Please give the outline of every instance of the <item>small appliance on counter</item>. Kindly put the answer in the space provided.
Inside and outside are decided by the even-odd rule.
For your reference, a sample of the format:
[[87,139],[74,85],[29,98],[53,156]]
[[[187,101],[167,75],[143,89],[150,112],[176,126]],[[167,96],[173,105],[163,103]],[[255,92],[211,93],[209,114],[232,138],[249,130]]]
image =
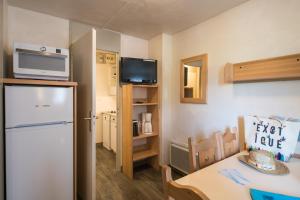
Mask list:
[[139,136],[139,132],[138,121],[137,120],[133,120],[133,137],[135,137]]
[[13,52],[13,76],[16,78],[37,79],[54,80],[69,80],[69,50],[60,48],[51,47],[40,45],[36,45],[20,43],[14,43]]
[[152,113],[142,113],[142,128],[143,134],[152,134]]

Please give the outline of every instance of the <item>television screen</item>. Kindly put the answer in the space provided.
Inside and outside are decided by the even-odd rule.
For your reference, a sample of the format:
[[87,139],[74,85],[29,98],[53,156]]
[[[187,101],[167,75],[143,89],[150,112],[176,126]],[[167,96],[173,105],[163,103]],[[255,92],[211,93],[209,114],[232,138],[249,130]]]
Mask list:
[[153,84],[157,83],[157,61],[155,60],[149,59],[145,59],[131,58],[123,57],[121,58],[120,69],[120,78],[121,82],[125,83],[142,84]]

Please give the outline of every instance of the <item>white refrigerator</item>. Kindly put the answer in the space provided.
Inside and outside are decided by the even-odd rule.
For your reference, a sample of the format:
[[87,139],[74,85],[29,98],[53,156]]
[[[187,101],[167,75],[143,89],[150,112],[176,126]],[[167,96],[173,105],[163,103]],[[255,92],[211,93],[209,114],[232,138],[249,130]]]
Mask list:
[[73,200],[73,92],[72,88],[56,87],[16,86],[5,86],[5,148],[6,200]]

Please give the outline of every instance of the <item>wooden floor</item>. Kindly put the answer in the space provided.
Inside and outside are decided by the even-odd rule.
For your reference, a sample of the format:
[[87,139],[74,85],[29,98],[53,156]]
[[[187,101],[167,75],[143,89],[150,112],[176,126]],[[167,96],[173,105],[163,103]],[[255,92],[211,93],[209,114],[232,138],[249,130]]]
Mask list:
[[141,167],[135,172],[134,177],[134,181],[129,179],[120,172],[115,170],[115,156],[112,152],[107,150],[100,145],[98,145],[97,148],[97,200],[163,200],[163,194],[162,187],[161,174],[153,169],[149,167]]

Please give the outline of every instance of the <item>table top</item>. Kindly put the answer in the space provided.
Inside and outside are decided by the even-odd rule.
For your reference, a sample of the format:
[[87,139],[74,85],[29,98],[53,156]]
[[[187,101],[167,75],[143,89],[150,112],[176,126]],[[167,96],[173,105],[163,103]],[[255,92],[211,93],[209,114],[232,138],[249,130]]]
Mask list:
[[[264,174],[240,162],[237,158],[238,156],[247,154],[247,152],[242,152],[205,168],[188,175],[175,181],[180,184],[192,186],[197,188],[207,195],[210,200],[252,200],[249,191],[250,188],[288,195],[300,197],[300,159],[292,158],[286,165],[291,172],[287,175],[272,175]],[[241,185],[228,178],[220,173],[220,171],[225,169],[235,169],[250,181],[245,185]]]

